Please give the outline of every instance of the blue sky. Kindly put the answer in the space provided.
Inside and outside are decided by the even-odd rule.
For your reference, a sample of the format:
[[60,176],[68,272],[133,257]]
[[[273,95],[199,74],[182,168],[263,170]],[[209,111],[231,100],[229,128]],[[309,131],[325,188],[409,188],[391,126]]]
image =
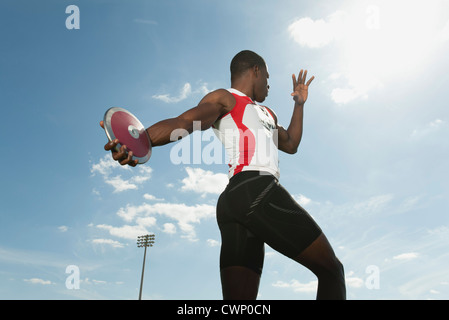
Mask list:
[[[270,72],[270,95],[264,103],[275,110],[281,123],[288,126],[293,104],[291,98],[291,75],[306,67],[314,77],[305,111],[304,135],[297,155],[281,154],[281,182],[312,215],[325,232],[346,269],[348,299],[445,299],[449,298],[448,246],[449,242],[448,199],[449,112],[447,108],[449,29],[449,6],[443,1],[287,1],[3,1],[0,5],[0,33],[2,41],[0,59],[0,95],[3,118],[1,129],[3,146],[0,239],[0,299],[137,299],[144,250],[136,247],[137,235],[154,232],[157,243],[148,250],[143,299],[221,299],[218,264],[220,237],[215,220],[215,203],[226,182],[226,162],[211,163],[207,153],[193,161],[200,147],[218,151],[209,131],[195,134],[181,143],[155,148],[149,163],[132,169],[117,166],[103,149],[107,137],[98,125],[108,107],[117,106],[128,108],[147,126],[195,106],[207,91],[229,87],[229,63],[236,52],[248,48],[264,56]],[[267,247],[259,299],[315,299],[316,278],[307,270]],[[79,6],[80,29],[66,29],[67,5]],[[73,265],[79,269],[79,289],[66,288],[66,268]],[[176,163],[179,150],[192,151],[185,163]]]

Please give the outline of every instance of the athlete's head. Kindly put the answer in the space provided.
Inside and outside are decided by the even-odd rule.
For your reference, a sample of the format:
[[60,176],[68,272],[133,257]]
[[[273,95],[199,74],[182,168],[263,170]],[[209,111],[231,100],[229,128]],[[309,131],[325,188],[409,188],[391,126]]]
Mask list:
[[259,102],[263,102],[268,94],[269,85],[267,80],[269,76],[266,64],[263,58],[254,52],[249,50],[244,50],[235,55],[231,62],[230,68],[231,74],[231,83],[234,83],[251,72],[250,76],[251,75],[254,82],[253,83],[254,99]]
[[266,64],[263,58],[256,53],[252,51],[248,50],[244,50],[235,55],[231,62],[230,68],[231,74],[231,81],[235,80],[243,75],[247,70],[251,69],[255,66],[258,66],[260,68],[266,68]]

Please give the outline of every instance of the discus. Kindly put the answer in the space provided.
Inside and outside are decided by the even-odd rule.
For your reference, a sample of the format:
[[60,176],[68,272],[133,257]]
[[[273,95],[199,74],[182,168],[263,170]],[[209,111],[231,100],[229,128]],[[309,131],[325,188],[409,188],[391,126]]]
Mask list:
[[117,139],[119,140],[116,149],[117,152],[122,145],[126,145],[128,151],[132,151],[133,155],[132,159],[137,160],[140,165],[150,160],[152,149],[151,141],[145,128],[139,120],[132,113],[125,109],[117,107],[112,107],[105,112],[104,119],[104,128],[107,136],[110,141]]

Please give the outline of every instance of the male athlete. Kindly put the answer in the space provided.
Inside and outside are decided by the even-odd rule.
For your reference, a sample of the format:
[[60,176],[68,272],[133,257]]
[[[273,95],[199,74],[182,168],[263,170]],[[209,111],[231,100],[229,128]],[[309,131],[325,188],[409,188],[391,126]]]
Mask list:
[[[279,125],[275,113],[270,109],[256,103],[264,101],[268,94],[269,85],[267,80],[269,76],[265,62],[259,55],[248,50],[236,54],[231,63],[231,89],[219,89],[208,94],[196,106],[177,117],[160,121],[147,129],[153,146],[160,146],[171,142],[170,137],[172,131],[181,128],[193,132],[193,121],[201,121],[201,130],[212,128],[224,145],[230,160],[229,183],[219,198],[217,205],[217,220],[222,240],[220,256],[220,269],[223,299],[256,299],[264,260],[264,243],[281,253],[303,265],[313,272],[318,278],[317,299],[345,299],[346,295],[343,267],[320,228],[311,217],[290,195],[279,183],[278,149],[290,154],[295,154],[302,138],[304,105],[308,96],[308,87],[315,77],[311,77],[306,83],[307,71],[301,70],[298,76],[292,75],[294,108],[290,124],[286,130]],[[105,144],[105,150],[111,150],[113,159],[124,165],[137,166],[137,161],[132,159],[132,151],[127,152],[126,146],[122,146],[119,151],[115,151],[115,146],[119,143],[117,139]]]

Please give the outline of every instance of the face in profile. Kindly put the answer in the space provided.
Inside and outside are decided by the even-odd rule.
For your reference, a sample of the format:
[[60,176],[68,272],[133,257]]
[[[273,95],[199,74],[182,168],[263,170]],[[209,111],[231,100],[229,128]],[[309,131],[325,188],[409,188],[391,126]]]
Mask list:
[[256,75],[254,95],[255,95],[255,100],[258,102],[263,102],[268,95],[269,88],[268,81],[269,75],[267,66],[262,67],[257,67],[256,65]]

